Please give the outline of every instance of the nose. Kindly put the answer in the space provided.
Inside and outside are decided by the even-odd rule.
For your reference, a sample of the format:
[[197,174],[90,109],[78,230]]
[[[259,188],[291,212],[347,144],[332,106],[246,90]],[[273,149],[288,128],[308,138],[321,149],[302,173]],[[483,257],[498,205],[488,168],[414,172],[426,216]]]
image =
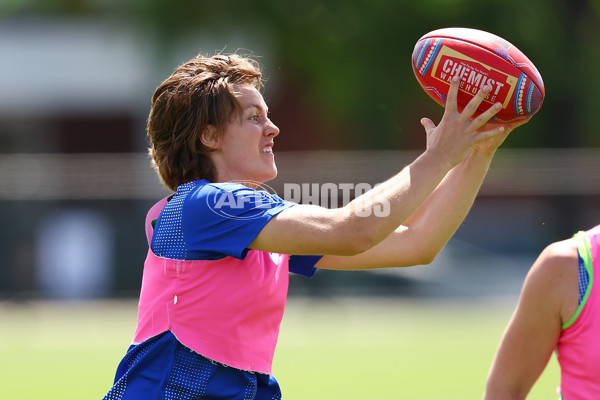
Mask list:
[[269,119],[268,118],[267,123],[265,129],[265,135],[269,137],[273,137],[277,136],[280,132],[279,128]]

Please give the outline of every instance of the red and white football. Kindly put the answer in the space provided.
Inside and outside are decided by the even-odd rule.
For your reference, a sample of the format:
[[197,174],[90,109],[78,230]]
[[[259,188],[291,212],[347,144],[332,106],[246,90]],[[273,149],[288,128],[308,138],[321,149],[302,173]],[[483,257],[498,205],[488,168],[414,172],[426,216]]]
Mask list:
[[541,108],[545,94],[545,90],[542,78],[534,64],[516,47],[504,39],[489,32],[467,28],[444,28],[427,33],[417,41],[412,56],[412,67],[418,82],[428,95],[441,105],[445,105],[451,78],[457,75],[461,82],[457,101],[460,112],[478,91],[486,85],[490,85],[492,89],[473,117],[488,109],[491,104],[498,102],[502,103],[502,108],[491,121],[502,123],[528,119]]

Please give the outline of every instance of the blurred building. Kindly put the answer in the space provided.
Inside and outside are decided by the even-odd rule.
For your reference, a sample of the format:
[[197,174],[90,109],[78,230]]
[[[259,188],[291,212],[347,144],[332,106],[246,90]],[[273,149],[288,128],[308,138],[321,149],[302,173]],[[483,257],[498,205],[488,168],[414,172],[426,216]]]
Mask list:
[[[151,81],[159,71],[153,59],[155,50],[127,25],[86,19],[53,18],[37,19],[4,20],[0,27],[0,195],[3,225],[11,228],[2,232],[0,263],[0,292],[69,297],[90,297],[126,290],[137,281],[139,271],[121,266],[132,264],[142,250],[143,235],[137,235],[143,216],[144,199],[160,196],[161,186],[147,169],[141,173],[142,163],[146,168],[144,125],[152,89]],[[151,186],[150,193],[134,194],[140,186]],[[135,153],[140,162],[130,162]]]

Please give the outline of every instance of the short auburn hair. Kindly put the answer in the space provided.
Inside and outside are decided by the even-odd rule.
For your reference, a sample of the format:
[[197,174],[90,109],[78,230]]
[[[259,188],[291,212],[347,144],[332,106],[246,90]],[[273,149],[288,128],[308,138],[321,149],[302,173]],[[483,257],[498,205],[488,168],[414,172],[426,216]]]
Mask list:
[[152,164],[162,182],[174,192],[180,184],[200,179],[215,180],[215,168],[207,153],[213,151],[201,142],[200,137],[210,126],[214,127],[213,134],[222,137],[226,125],[236,112],[241,112],[241,107],[234,93],[234,85],[251,84],[259,91],[262,86],[262,75],[259,63],[254,59],[236,54],[225,55],[219,54],[209,57],[200,55],[181,65],[164,81],[157,88],[152,98],[152,104],[147,124],[147,132],[150,142],[149,153],[152,159]]

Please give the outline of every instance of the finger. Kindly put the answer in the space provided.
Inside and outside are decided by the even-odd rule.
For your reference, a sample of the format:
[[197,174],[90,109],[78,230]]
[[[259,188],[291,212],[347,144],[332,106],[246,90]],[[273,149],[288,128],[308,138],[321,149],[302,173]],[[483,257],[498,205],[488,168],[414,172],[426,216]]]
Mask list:
[[445,107],[450,112],[457,112],[457,101],[459,85],[459,80],[458,76],[454,76],[451,80]]
[[495,103],[489,108],[484,112],[477,117],[473,119],[471,127],[476,130],[484,125],[495,115],[500,111],[502,107],[502,103]]
[[464,121],[471,119],[472,117],[479,107],[492,88],[490,85],[486,85],[479,90],[475,96],[471,99],[462,112],[461,117]]
[[492,129],[486,131],[478,132],[476,134],[476,143],[478,143],[486,140],[496,136],[503,135],[507,136],[510,131],[506,132],[507,131],[504,126],[499,126]]
[[433,121],[428,118],[422,118],[420,122],[421,122],[421,124],[425,129],[426,133],[428,133],[435,129],[436,127],[436,126]]

